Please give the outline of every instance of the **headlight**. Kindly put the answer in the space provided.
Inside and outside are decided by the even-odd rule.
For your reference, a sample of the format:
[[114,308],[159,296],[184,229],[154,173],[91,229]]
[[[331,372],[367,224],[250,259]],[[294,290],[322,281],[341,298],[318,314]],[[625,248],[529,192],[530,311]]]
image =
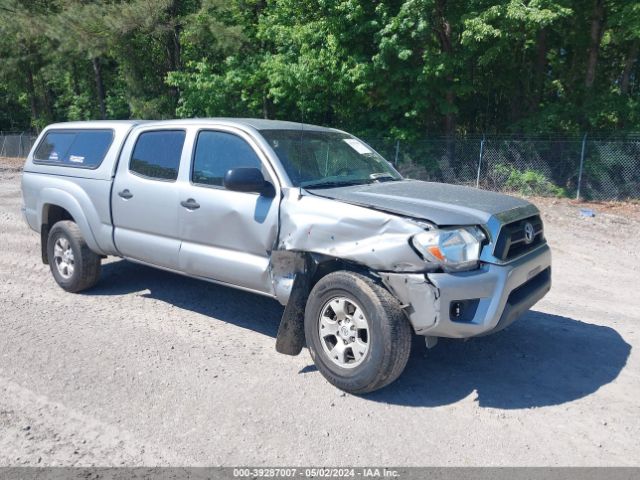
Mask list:
[[426,261],[430,262],[446,271],[455,271],[470,270],[477,267],[482,243],[486,237],[478,227],[461,227],[455,228],[434,229],[417,234],[411,239],[413,245]]

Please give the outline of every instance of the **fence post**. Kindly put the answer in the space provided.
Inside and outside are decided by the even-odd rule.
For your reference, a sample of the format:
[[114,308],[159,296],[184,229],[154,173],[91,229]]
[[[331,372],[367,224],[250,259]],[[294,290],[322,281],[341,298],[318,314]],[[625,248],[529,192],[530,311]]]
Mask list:
[[484,134],[480,144],[480,149],[477,174],[476,184],[476,188],[479,188],[479,183],[481,171],[481,167],[483,154],[483,150],[485,139],[485,138]]
[[399,149],[400,145],[400,141],[398,140],[397,139],[395,153],[394,166],[397,167],[398,165]]
[[580,194],[582,179],[584,160],[586,146],[587,134],[586,132],[583,137],[582,144],[580,162],[579,173],[577,187],[576,200],[580,200]]

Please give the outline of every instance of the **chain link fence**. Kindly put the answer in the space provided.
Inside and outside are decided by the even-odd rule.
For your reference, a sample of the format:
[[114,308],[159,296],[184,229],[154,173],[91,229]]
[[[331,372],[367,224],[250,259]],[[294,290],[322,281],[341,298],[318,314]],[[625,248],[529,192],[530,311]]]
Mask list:
[[[550,137],[546,138],[526,137],[519,138],[499,136],[452,138],[433,138],[410,142],[387,139],[367,139],[369,143],[394,164],[406,176],[410,178],[472,186],[495,191],[525,195],[577,197],[590,200],[619,200],[640,199],[640,135],[617,139],[591,139],[586,136],[572,138]],[[36,139],[35,135],[28,133],[0,133],[0,157],[26,157]]]
[[640,136],[632,136],[622,139],[590,139],[586,136],[573,138],[517,138],[496,136],[486,138],[435,138],[411,142],[374,139],[367,141],[394,164],[406,176],[410,178],[472,186],[495,191],[525,195],[577,197],[590,200],[617,200],[640,199]]
[[37,136],[29,133],[8,133],[0,132],[0,157],[21,158],[25,158],[28,154],[36,140]]

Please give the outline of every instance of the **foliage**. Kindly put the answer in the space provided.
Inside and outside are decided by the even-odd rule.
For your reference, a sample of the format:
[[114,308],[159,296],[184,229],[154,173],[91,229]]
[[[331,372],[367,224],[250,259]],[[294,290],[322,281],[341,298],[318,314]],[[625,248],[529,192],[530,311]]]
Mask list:
[[552,196],[559,197],[566,196],[565,190],[555,185],[541,172],[531,169],[519,170],[512,165],[499,163],[493,166],[490,176],[497,185],[501,185],[506,190],[526,196]]
[[[96,118],[153,118],[205,116],[253,116],[297,120],[338,126],[368,138],[383,137],[411,141],[429,134],[443,134],[637,131],[640,127],[640,4],[623,0],[473,0],[466,2],[443,0],[148,0],[0,0],[0,129],[38,129],[53,121]],[[455,158],[455,152],[447,150],[445,156]]]

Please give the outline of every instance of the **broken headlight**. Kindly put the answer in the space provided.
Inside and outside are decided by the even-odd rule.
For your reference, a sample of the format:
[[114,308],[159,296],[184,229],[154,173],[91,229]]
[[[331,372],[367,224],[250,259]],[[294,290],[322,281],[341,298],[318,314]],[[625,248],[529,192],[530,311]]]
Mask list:
[[462,271],[477,268],[482,244],[486,237],[479,227],[459,227],[457,228],[446,228],[429,230],[415,235],[411,240],[413,246],[425,260],[447,271]]

